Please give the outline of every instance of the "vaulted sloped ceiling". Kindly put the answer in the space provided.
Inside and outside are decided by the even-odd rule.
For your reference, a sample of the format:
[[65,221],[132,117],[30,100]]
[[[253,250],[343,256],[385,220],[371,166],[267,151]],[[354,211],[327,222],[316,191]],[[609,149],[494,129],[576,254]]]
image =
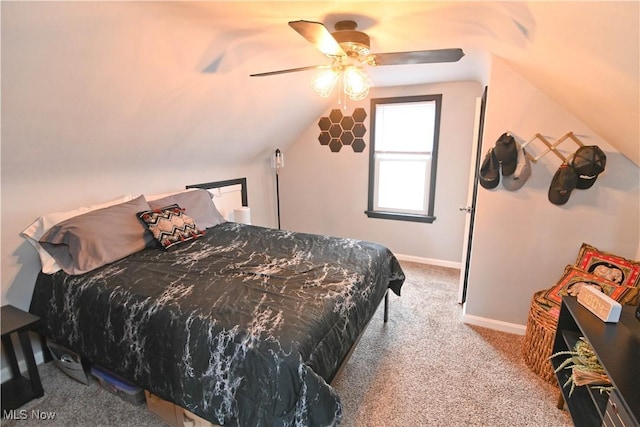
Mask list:
[[[354,18],[371,37],[373,52],[384,52],[461,47],[467,53],[459,63],[368,68],[375,85],[384,86],[459,80],[486,81],[492,55],[500,57],[635,163],[640,165],[639,2],[392,2],[328,1],[320,2],[2,2],[2,147],[3,173],[26,173],[25,165],[40,174],[74,162],[78,172],[111,164],[111,169],[149,166],[178,167],[197,164],[224,164],[250,162],[276,147],[286,148],[337,99],[320,99],[309,86],[313,71],[250,79],[251,73],[326,63],[330,61],[286,25],[289,20],[305,19],[325,22],[329,28],[338,18]],[[31,165],[29,158],[48,158],[45,164]]]
[[640,2],[532,2],[526,3],[537,23],[530,42],[524,50],[513,49],[498,54],[503,57],[527,79],[590,127],[594,131],[637,165],[640,165]]

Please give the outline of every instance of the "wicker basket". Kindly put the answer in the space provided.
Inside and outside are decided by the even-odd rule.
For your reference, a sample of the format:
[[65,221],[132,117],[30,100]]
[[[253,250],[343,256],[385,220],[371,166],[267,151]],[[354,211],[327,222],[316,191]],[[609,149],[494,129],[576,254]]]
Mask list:
[[547,291],[545,290],[535,293],[532,299],[526,330],[523,349],[523,356],[526,364],[537,374],[546,381],[557,386],[557,381],[549,357],[551,357],[557,324],[557,319],[552,316],[537,302],[536,297]]

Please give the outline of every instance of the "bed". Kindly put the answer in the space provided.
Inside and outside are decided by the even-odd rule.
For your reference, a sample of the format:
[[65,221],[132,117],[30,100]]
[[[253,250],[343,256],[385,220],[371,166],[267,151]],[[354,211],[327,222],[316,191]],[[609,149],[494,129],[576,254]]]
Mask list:
[[[371,242],[285,231],[222,220],[193,238],[181,242],[168,250],[157,242],[145,243],[144,248],[114,261],[78,274],[63,269],[51,274],[41,272],[36,281],[30,311],[42,318],[42,333],[52,340],[77,352],[92,363],[108,369],[139,386],[216,424],[248,426],[270,425],[339,425],[342,413],[339,397],[330,384],[389,290],[399,295],[405,277],[398,262],[387,248]],[[188,186],[210,190],[232,181]],[[233,181],[242,185],[242,204],[246,205],[246,181]],[[40,243],[46,247],[47,233]]]

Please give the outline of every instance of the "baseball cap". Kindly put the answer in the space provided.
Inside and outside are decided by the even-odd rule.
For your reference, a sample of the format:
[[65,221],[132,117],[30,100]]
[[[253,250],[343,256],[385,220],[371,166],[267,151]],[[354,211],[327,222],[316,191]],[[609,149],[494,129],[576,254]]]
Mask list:
[[558,205],[563,205],[568,201],[572,191],[577,187],[578,176],[572,167],[570,167],[567,163],[563,163],[558,169],[554,175],[548,191],[548,198],[551,203]]
[[517,161],[515,170],[513,174],[508,176],[503,177],[502,182],[504,188],[510,191],[516,191],[522,187],[531,175],[531,167],[529,159],[526,155],[524,148],[518,146],[517,151]]
[[492,189],[496,187],[499,183],[500,179],[499,168],[499,163],[494,152],[494,148],[490,148],[486,154],[481,166],[478,176],[480,185],[487,189]]
[[494,147],[495,154],[501,166],[503,176],[508,176],[514,173],[516,168],[517,156],[517,151],[515,139],[511,135],[510,133],[503,133],[498,139]]
[[571,160],[571,165],[578,177],[576,188],[581,189],[588,189],[594,184],[598,175],[604,171],[606,163],[606,155],[598,146],[594,145],[592,146],[583,146],[578,149]]

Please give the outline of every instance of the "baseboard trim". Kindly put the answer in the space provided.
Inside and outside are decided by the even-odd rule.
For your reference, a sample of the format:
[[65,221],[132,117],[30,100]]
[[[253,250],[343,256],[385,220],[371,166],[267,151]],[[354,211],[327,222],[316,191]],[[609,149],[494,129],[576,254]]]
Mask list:
[[526,330],[526,326],[482,317],[471,315],[465,313],[462,317],[463,323],[500,331],[514,334],[519,335],[525,335]]
[[452,268],[461,269],[461,263],[459,262],[450,261],[434,259],[400,254],[395,254],[397,259],[401,261],[405,261],[437,266]]

